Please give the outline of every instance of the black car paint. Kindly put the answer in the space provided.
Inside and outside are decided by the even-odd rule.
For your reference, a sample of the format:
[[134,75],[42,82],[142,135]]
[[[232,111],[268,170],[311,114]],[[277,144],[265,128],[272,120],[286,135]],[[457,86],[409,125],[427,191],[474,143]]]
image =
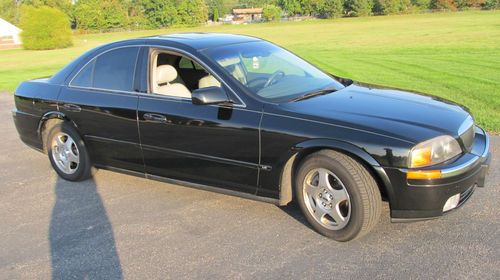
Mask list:
[[[454,103],[433,97],[357,83],[344,79],[337,79],[347,87],[336,92],[296,102],[276,104],[267,102],[252,95],[217,65],[201,53],[204,49],[225,44],[233,44],[257,40],[247,36],[183,34],[177,36],[145,38],[112,43],[89,51],[65,67],[51,78],[24,82],[16,89],[14,119],[21,139],[30,146],[43,151],[41,135],[44,121],[53,117],[71,121],[82,135],[89,149],[94,164],[99,167],[131,172],[137,175],[156,178],[167,178],[220,187],[272,199],[277,203],[286,204],[288,200],[283,200],[284,184],[284,171],[289,163],[292,171],[303,156],[320,149],[329,148],[342,151],[358,159],[372,172],[389,202],[392,218],[423,218],[441,215],[444,202],[451,194],[466,191],[485,178],[482,171],[487,162],[458,178],[427,181],[428,187],[410,186],[405,174],[409,151],[415,144],[442,134],[447,134],[459,139],[458,128],[469,114],[467,110]],[[210,70],[224,82],[223,87],[233,105],[196,105],[187,99],[170,98],[147,93],[148,48],[159,48],[186,55]],[[68,83],[91,58],[112,49],[131,46],[141,47],[140,56],[136,66],[134,92],[124,92],[72,87]],[[484,151],[486,134],[477,128],[475,148],[479,154]],[[443,168],[460,165],[460,160],[442,164]]]

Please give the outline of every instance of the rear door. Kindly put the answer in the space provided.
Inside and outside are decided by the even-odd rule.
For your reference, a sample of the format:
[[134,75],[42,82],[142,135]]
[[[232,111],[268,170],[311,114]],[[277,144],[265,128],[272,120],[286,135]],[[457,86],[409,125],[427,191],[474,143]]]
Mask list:
[[[258,129],[261,116],[261,111],[244,108],[240,105],[233,106],[215,105],[193,105],[191,99],[157,94],[148,89],[149,93],[140,96],[138,110],[139,129],[146,168],[148,174],[224,188],[243,192],[256,193],[259,168],[259,134]],[[186,76],[182,79],[188,83],[193,83],[192,77]],[[229,88],[223,85],[225,91],[229,93]]]
[[127,46],[105,51],[87,63],[75,76],[70,82],[68,87],[63,88],[59,98],[59,109],[75,123],[89,149],[90,155],[94,164],[101,167],[108,166],[135,171],[144,172],[144,165],[140,148],[137,124],[137,115],[138,95],[134,92],[136,69],[141,48],[136,46]]

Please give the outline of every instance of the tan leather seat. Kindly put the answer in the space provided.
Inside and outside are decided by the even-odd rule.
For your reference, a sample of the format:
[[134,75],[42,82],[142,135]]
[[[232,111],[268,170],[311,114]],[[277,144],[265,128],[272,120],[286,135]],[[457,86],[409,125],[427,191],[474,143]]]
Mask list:
[[173,66],[169,65],[159,65],[156,70],[156,82],[154,90],[154,93],[171,96],[178,97],[191,98],[191,92],[183,84],[179,83],[171,83],[176,79],[178,74],[176,70]]
[[219,87],[221,86],[220,82],[211,75],[210,74],[204,77],[203,77],[199,80],[198,87],[199,88],[214,87],[212,86]]

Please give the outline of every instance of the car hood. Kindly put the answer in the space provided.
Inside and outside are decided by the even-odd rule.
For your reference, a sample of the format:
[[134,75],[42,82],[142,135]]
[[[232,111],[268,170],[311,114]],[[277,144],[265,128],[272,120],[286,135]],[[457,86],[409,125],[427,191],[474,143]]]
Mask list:
[[293,114],[298,114],[302,118],[309,118],[313,120],[360,129],[402,139],[409,142],[417,143],[441,135],[446,134],[458,137],[458,129],[470,114],[467,109],[453,102],[436,97],[423,94],[359,83],[355,83],[339,91],[294,102],[281,104],[280,107]]

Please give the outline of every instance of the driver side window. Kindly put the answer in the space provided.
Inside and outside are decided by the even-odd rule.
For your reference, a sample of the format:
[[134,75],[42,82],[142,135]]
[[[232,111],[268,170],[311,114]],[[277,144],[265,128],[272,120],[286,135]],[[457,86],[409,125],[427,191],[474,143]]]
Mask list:
[[156,94],[181,98],[191,98],[191,92],[199,88],[214,86],[221,87],[220,82],[197,63],[187,57],[171,52],[156,50],[152,50],[150,56],[150,92]]

